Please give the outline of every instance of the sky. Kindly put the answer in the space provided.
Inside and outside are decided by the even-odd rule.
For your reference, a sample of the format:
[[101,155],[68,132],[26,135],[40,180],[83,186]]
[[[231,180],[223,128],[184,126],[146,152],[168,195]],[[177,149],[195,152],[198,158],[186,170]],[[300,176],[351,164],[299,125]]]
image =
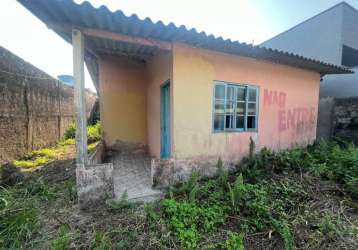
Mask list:
[[[188,28],[195,28],[199,31],[203,31],[210,34],[257,45],[270,38],[309,18],[342,1],[340,0],[219,0],[133,0],[88,0],[95,8],[105,4],[112,12],[120,8],[126,15],[136,14],[142,19],[149,17],[154,21],[162,21],[166,24],[173,22],[178,26],[183,24]],[[0,45],[4,47],[42,70],[55,77],[61,74],[73,74],[72,57],[72,47],[27,10],[14,0],[0,0]],[[86,87],[94,90],[93,84],[86,69],[85,79]],[[346,0],[353,7],[358,8],[358,0]],[[84,0],[74,0],[79,4]]]

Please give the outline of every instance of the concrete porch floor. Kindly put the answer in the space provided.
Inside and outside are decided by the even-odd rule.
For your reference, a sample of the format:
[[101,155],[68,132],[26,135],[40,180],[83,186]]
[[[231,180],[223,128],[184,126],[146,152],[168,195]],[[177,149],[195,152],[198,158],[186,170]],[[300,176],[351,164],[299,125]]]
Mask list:
[[129,202],[151,202],[159,199],[163,197],[164,193],[160,190],[152,188],[151,173],[151,157],[143,150],[134,150],[132,151],[113,151],[108,154],[106,158],[106,162],[113,162],[113,168],[114,194],[116,200],[120,200],[125,192],[127,192]]

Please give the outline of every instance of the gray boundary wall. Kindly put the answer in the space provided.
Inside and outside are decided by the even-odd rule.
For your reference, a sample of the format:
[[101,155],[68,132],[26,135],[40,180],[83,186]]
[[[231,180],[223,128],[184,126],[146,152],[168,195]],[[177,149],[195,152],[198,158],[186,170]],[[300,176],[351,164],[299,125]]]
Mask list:
[[319,101],[318,111],[317,128],[317,139],[328,139],[332,136],[333,132],[333,114],[334,98],[332,97],[328,97],[324,98],[321,98]]
[[[33,150],[46,146],[54,145],[62,136],[74,118],[73,99],[73,87],[63,84],[42,71],[13,54],[0,46],[0,164],[19,158],[24,156]],[[97,96],[88,92],[86,95],[87,117],[89,116]]]
[[317,135],[317,139],[328,139],[333,136],[339,137],[346,140],[351,141],[358,144],[358,97],[354,97],[336,98],[328,97],[326,98],[321,98],[319,102],[318,120]]

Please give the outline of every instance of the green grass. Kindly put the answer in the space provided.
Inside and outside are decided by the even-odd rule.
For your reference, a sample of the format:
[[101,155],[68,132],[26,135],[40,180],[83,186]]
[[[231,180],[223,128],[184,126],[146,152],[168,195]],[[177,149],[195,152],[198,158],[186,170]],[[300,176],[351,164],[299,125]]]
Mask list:
[[[87,128],[87,135],[88,143],[99,141],[101,136],[101,126],[99,121],[98,123],[97,123],[93,125],[88,125]],[[74,122],[72,122],[69,127],[67,131],[65,133],[63,140],[66,141],[69,139],[74,139],[75,137],[76,130],[76,126]]]
[[[52,249],[65,249],[69,247],[84,249],[231,249],[241,250],[247,247],[255,249],[358,249],[358,226],[355,182],[357,178],[357,163],[358,151],[356,146],[338,141],[318,143],[304,148],[296,148],[277,153],[266,149],[254,154],[254,143],[251,144],[251,154],[243,160],[235,173],[229,173],[224,170],[222,160],[218,159],[218,177],[200,180],[196,172],[184,183],[169,187],[166,199],[150,204],[140,206],[129,203],[125,192],[120,202],[108,202],[107,207],[94,212],[77,213],[73,206],[76,201],[76,194],[74,182],[56,183],[46,183],[40,179],[0,189],[0,248],[8,249],[31,248],[40,249],[39,242]],[[54,216],[58,218],[57,222],[52,219],[51,230],[41,228],[41,221],[45,218],[46,223]]]
[[341,185],[348,192],[353,196],[358,197],[358,147],[353,144],[344,142],[337,139],[339,141],[324,141],[305,147],[299,147],[289,150],[282,151],[277,153],[271,151],[265,148],[261,150],[258,154],[252,155],[245,159],[242,165],[244,170],[243,173],[248,179],[259,179],[264,178],[267,172],[272,172],[281,173],[288,170],[298,172],[308,172],[323,179],[331,180]]
[[65,138],[61,139],[58,143],[58,145],[63,146],[71,145],[75,145],[75,140],[74,138],[70,138],[66,139]]
[[[65,148],[71,145],[75,145],[75,131],[76,127],[75,127],[74,123],[71,123],[63,138],[57,143],[57,146],[48,148],[44,148],[37,150],[32,151],[30,155],[26,157],[26,159],[19,160],[15,160],[12,162],[15,166],[23,168],[27,170],[31,170],[40,166],[46,165],[62,156],[65,152]],[[94,125],[90,125],[87,127],[88,139],[88,150],[91,151],[95,148],[98,143],[100,139],[100,123]]]
[[30,169],[45,165],[52,161],[53,161],[53,159],[46,157],[39,156],[41,157],[37,157],[33,160],[14,160],[13,163],[15,166],[20,167],[27,169]]
[[25,184],[19,184],[13,187],[4,188],[6,187],[0,187],[0,248],[7,249],[17,249],[31,246],[32,237],[39,231],[38,210],[41,202],[52,200],[55,196],[52,189],[48,186],[40,179],[35,181]]

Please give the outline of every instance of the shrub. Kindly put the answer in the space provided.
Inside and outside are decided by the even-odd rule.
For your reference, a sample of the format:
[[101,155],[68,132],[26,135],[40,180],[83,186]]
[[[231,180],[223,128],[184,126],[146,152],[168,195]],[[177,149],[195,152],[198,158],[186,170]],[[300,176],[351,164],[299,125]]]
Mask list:
[[[101,126],[99,121],[98,123],[97,123],[93,125],[88,125],[87,128],[87,135],[88,143],[99,141],[101,137]],[[67,141],[69,139],[75,139],[76,131],[76,125],[73,121],[72,123],[70,123],[69,127],[66,131],[62,140],[61,139],[62,143],[69,142],[67,143],[72,143],[72,141],[74,145],[74,141],[71,140]]]
[[353,197],[357,199],[358,199],[358,177],[353,177],[347,181],[345,185],[346,192],[347,190],[351,195]]
[[98,141],[101,139],[101,127],[100,123],[95,123],[97,124],[87,126],[87,135],[88,143],[90,143]]
[[76,126],[75,122],[71,122],[69,126],[64,135],[64,139],[73,139],[75,138],[76,130]]

